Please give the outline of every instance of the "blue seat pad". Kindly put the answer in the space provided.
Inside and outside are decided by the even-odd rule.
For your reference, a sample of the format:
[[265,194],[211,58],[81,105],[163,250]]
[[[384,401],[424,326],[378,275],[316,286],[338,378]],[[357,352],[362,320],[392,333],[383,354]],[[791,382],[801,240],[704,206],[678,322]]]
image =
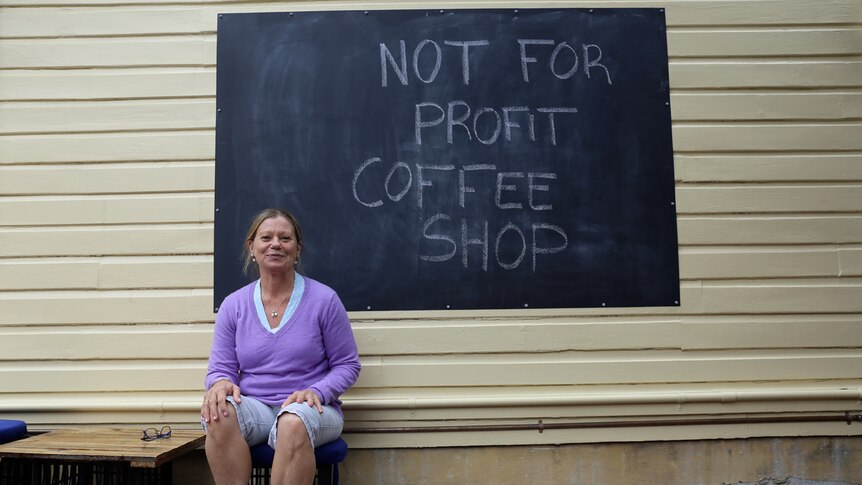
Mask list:
[[[340,437],[334,441],[320,446],[315,449],[315,456],[317,464],[337,464],[344,460],[348,451],[347,443]],[[258,445],[251,447],[251,455],[253,464],[267,465],[271,465],[274,457],[274,451],[266,442]]]
[[26,423],[24,421],[0,419],[0,444],[12,441],[25,437],[27,433]]

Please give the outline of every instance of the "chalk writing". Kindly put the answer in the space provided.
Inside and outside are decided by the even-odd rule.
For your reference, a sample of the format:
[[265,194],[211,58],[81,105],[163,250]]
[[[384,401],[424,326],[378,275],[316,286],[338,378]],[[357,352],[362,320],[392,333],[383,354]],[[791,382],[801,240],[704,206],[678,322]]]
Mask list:
[[[370,209],[379,210],[387,205],[401,202],[408,196],[419,209],[435,210],[435,205],[456,197],[460,208],[479,204],[486,210],[523,213],[550,214],[554,212],[553,194],[558,176],[554,171],[502,170],[494,163],[408,163],[403,160],[384,162],[379,156],[364,159],[353,173],[352,190],[355,201]],[[483,73],[475,69],[484,54],[498,48],[510,50],[520,71],[518,78],[526,84],[532,84],[537,76],[550,75],[559,82],[570,82],[581,72],[580,80],[606,82],[607,87],[613,85],[611,71],[602,61],[603,51],[597,44],[518,37],[513,45],[495,46],[488,39],[426,40],[417,41],[410,50],[406,40],[379,43],[380,88],[396,89],[414,82],[430,84],[440,81],[442,70],[456,64],[461,68],[455,75],[464,87]],[[475,106],[462,99],[440,100],[419,99],[412,106],[412,143],[419,147],[429,143],[453,145],[476,143],[483,145],[531,142],[537,147],[544,145],[556,147],[561,136],[572,136],[568,117],[580,114],[576,106],[531,106],[520,103],[504,106]],[[521,225],[510,219],[491,234],[488,219],[455,219],[447,212],[437,212],[424,220],[419,260],[430,263],[445,263],[461,252],[460,262],[464,270],[476,265],[488,272],[489,260],[506,270],[517,270],[528,257],[530,271],[537,272],[539,258],[563,252],[570,244],[564,227],[543,220]],[[445,56],[457,55],[457,63],[443,61]],[[471,254],[478,254],[478,263],[471,260]],[[476,199],[482,194],[494,200]]]

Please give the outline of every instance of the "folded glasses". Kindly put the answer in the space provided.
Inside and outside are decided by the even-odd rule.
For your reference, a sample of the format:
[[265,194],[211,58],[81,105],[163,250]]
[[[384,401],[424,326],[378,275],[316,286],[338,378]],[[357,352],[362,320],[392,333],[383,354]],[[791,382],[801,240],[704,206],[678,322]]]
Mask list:
[[140,440],[147,441],[152,441],[160,439],[169,438],[171,435],[171,430],[170,426],[163,426],[160,430],[156,428],[148,428],[143,431],[143,436]]

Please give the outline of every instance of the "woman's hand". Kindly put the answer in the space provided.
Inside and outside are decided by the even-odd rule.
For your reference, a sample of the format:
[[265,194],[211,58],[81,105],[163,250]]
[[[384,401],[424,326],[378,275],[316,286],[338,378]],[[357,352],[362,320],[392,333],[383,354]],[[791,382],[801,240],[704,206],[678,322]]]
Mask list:
[[323,410],[320,398],[315,392],[309,389],[293,392],[281,406],[283,408],[294,402],[301,403],[307,403],[309,407],[315,407],[319,413],[323,413]]
[[241,402],[240,388],[229,380],[223,379],[215,382],[205,394],[201,409],[201,418],[207,423],[212,419],[217,421],[220,414],[226,417],[228,416],[228,404],[226,400],[227,396],[231,395],[236,403]]

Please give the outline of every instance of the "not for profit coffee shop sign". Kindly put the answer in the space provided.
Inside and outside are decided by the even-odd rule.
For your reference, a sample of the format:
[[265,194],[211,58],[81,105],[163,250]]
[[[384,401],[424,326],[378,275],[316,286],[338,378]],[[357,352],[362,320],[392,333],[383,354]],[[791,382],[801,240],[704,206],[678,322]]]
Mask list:
[[533,9],[521,10],[372,11],[221,14],[218,27],[215,255],[215,305],[244,282],[239,258],[246,223],[262,207],[280,206],[296,214],[304,228],[303,272],[335,288],[349,310],[526,308],[679,305],[679,282],[665,21],[661,9]]

